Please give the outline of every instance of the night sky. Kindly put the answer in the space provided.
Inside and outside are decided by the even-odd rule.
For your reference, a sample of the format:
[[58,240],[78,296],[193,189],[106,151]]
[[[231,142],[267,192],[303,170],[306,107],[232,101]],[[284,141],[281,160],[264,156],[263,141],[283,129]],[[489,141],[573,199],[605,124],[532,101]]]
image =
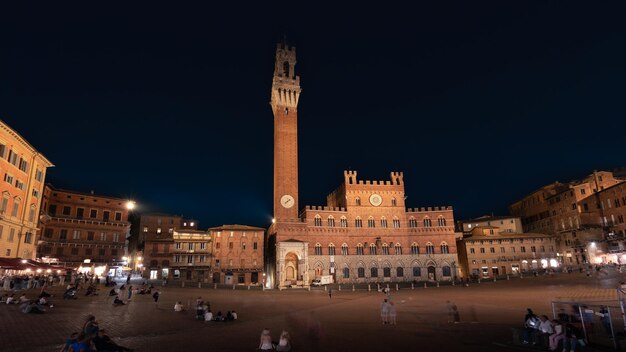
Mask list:
[[0,8],[0,118],[13,127],[57,166],[49,170],[47,181],[58,187],[137,200],[140,210],[167,212],[199,219],[201,229],[232,222],[267,227],[272,217],[273,116],[269,104],[276,43],[286,36],[288,43],[297,47],[296,73],[301,76],[302,92],[299,107],[299,138],[300,206],[325,204],[326,195],[342,182],[344,169],[358,170],[360,179],[388,180],[390,170],[404,171],[408,207],[453,205],[456,219],[506,213],[509,204],[546,183],[580,178],[594,170],[626,166],[626,34],[624,2],[559,2],[496,2],[431,3],[409,7],[394,6],[389,2],[347,5],[314,3],[309,6],[293,2],[283,3],[258,2],[200,7],[103,7]]

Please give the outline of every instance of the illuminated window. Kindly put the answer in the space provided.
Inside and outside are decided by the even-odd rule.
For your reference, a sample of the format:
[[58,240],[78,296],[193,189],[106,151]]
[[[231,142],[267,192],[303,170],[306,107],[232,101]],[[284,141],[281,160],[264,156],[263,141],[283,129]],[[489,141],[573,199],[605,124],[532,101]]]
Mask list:
[[344,216],[342,216],[340,220],[340,227],[345,228],[348,226],[348,222],[346,217]]
[[441,227],[446,226],[446,219],[444,217],[440,216],[439,216],[437,220],[438,222],[438,226]]
[[417,226],[417,220],[415,218],[411,217],[409,220],[409,227],[412,228],[416,228]]
[[397,229],[398,228],[400,228],[400,220],[396,218],[394,218],[393,221],[393,227]]
[[322,220],[320,216],[318,215],[316,215],[314,219],[314,226],[322,226]]
[[335,221],[333,216],[329,216],[327,220],[328,226],[331,227],[335,227]]
[[423,221],[424,227],[430,228],[432,226],[431,219],[429,218],[425,218]]

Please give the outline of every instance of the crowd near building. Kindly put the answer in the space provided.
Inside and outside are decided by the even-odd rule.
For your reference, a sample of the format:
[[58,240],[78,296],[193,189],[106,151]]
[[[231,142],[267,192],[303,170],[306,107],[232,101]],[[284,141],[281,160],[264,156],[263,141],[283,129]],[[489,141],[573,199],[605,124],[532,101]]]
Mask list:
[[564,183],[556,182],[543,186],[509,206],[510,216],[488,216],[459,222],[456,229],[453,208],[449,206],[407,207],[404,172],[390,172],[388,180],[361,180],[355,170],[346,170],[338,187],[327,195],[324,205],[299,207],[298,162],[298,104],[301,92],[299,76],[295,73],[296,49],[283,42],[277,45],[271,91],[271,106],[274,117],[273,219],[269,229],[237,224],[200,229],[197,220],[178,215],[142,212],[130,199],[57,188],[45,183],[46,171],[53,164],[15,131],[0,121],[0,265],[0,271],[36,269],[54,272],[54,268],[65,268],[95,275],[126,275],[133,273],[152,280],[191,282],[201,284],[258,284],[270,288],[307,287],[315,280],[340,283],[380,283],[454,280],[459,277],[489,278],[533,271],[607,263],[626,264],[626,174],[625,170],[595,171],[584,178]]

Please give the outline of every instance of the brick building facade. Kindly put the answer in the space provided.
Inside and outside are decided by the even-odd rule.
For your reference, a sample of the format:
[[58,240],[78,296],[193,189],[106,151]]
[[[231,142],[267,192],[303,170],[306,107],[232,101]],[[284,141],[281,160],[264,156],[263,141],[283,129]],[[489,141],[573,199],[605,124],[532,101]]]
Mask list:
[[294,48],[282,43],[277,46],[271,98],[271,104],[274,116],[274,222],[268,230],[266,260],[266,270],[269,276],[267,286],[282,287],[293,285],[308,286],[314,277],[322,275],[332,275],[338,283],[431,280],[452,280],[457,262],[453,212],[451,207],[405,209],[404,176],[402,172],[392,172],[388,181],[367,181],[357,179],[357,171],[345,171],[343,183],[327,197],[327,206],[307,206],[299,214],[298,201],[297,109],[300,92],[300,79],[295,74],[296,53]]
[[41,243],[38,248],[38,256],[46,261],[58,262],[64,266],[76,268],[82,266],[86,268],[98,268],[100,275],[105,269],[122,267],[122,257],[126,255],[126,239],[130,232],[130,223],[128,219],[128,200],[54,188],[48,184],[44,188]]
[[13,258],[35,259],[37,243],[41,234],[38,225],[41,202],[43,196],[44,184],[47,168],[54,166],[47,159],[21,136],[4,122],[0,120],[0,178],[0,192],[2,196],[0,200],[0,257]]
[[577,265],[594,261],[590,257],[594,257],[598,254],[605,253],[608,249],[604,243],[607,233],[606,225],[603,221],[605,207],[599,198],[605,190],[619,184],[625,182],[609,171],[596,171],[582,179],[564,183],[556,182],[543,187],[510,206],[511,214],[521,217],[523,226],[525,231],[554,235],[557,242],[559,254],[564,265]]
[[212,239],[212,283],[238,284],[254,284],[263,282],[264,248],[264,229],[245,225],[224,225],[208,229]]

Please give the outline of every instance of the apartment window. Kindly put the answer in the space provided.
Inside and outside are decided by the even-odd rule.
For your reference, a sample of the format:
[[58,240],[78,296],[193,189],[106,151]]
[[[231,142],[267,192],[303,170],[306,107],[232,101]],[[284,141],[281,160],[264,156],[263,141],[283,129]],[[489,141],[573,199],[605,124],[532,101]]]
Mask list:
[[500,247],[500,253],[505,253],[505,247]]
[[397,255],[402,255],[402,248],[400,244],[398,243],[397,243],[394,248],[396,256]]
[[5,173],[4,180],[5,182],[11,184],[12,186],[13,182],[13,176],[12,176],[7,173]]
[[495,248],[493,247],[490,248],[490,253],[495,253]]
[[18,160],[18,155],[12,150],[9,151],[8,161],[15,166],[17,166]]
[[100,235],[100,240],[102,241],[106,241],[106,234],[105,232],[101,232]]
[[368,218],[368,227],[370,228],[374,228],[375,226],[375,219],[374,221],[373,217],[369,217],[371,218]]
[[216,249],[220,249],[220,242],[216,242],[216,246],[215,244],[216,248]]
[[103,214],[103,221],[109,221],[110,216],[110,212],[108,211],[104,211]]
[[347,244],[343,243],[341,249],[342,255],[347,256],[348,254],[348,248]]
[[24,243],[30,244],[31,242],[32,244],[33,236],[31,232],[27,232],[26,234],[25,232]]
[[5,158],[6,149],[6,145],[2,144],[0,144],[0,156],[1,158]]
[[541,245],[540,250],[542,253],[545,253],[545,248],[546,247],[542,246]]
[[400,220],[398,219],[393,219],[393,227],[396,228],[400,228]]
[[105,254],[105,249],[99,249],[99,256],[104,256]]
[[67,236],[68,230],[64,229],[60,230],[60,232],[59,239],[63,241],[67,240]]
[[441,253],[444,254],[448,254],[449,252],[449,248],[447,244],[447,242],[446,244],[445,242],[440,245]]
[[28,171],[28,162],[26,160],[22,159],[20,159],[19,164],[19,169],[24,172],[27,173]]
[[381,223],[381,227],[383,228],[387,228],[387,220],[384,218],[382,218],[380,222]]
[[122,219],[122,213],[120,212],[115,212],[115,221],[121,221]]
[[[46,238],[52,238],[53,236],[54,230],[50,228],[46,228],[43,235]],[[0,237],[1,239],[1,235],[0,233]]]
[[[190,251],[194,250],[194,244],[193,242],[189,242],[188,245],[188,250]],[[232,247],[231,248],[232,250]]]
[[364,255],[364,249],[362,244],[360,243],[359,243],[356,248],[356,254],[359,255]]
[[85,251],[85,255],[87,256],[92,255],[92,248],[86,248]]
[[176,263],[180,263],[181,261],[181,256],[179,255],[175,255],[174,258],[174,262]]
[[80,234],[81,234],[80,230],[74,230],[73,233],[73,239],[78,240],[80,239]]
[[78,255],[79,251],[77,247],[73,247],[72,249],[71,247],[71,255]]
[[25,189],[24,188],[24,183],[22,182],[18,179],[15,183],[15,187],[21,190]]
[[343,268],[343,277],[345,278],[349,278],[350,274],[350,271],[348,267],[344,267],[346,268]]
[[322,251],[321,244],[317,243],[315,246],[315,255],[322,255]]
[[48,214],[55,217],[57,209],[57,205],[53,204],[50,204],[48,208]]
[[[205,250],[206,248],[206,242],[201,242],[200,245],[200,250]],[[245,249],[245,243],[242,244],[244,249]]]
[[329,216],[327,220],[328,226],[331,227],[335,227],[335,221],[333,217],[331,216]]
[[189,264],[193,264],[193,256],[189,255],[191,256],[187,256],[187,263]]
[[475,254],[475,248],[470,248],[470,252],[471,254]]
[[428,244],[427,242],[426,249],[426,253],[429,254],[433,254],[435,253],[434,249],[434,245],[433,244],[429,242]]
[[113,236],[113,242],[119,242],[119,235],[118,233],[114,233]]
[[430,228],[432,225],[431,219],[429,218],[425,218],[423,221],[424,227]]
[[9,242],[13,242],[14,241],[15,233],[16,230],[13,228],[11,228],[9,232],[8,242],[9,240]]
[[42,181],[43,177],[43,172],[41,170],[37,169],[35,175],[35,179],[40,182]]
[[417,226],[417,220],[415,218],[411,217],[409,220],[409,227],[412,228],[416,228]]
[[199,262],[205,262],[206,260],[206,256],[202,255],[200,256],[199,257]]
[[535,246],[531,246],[531,251],[532,253],[536,253],[536,247]]
[[89,231],[88,234],[88,236],[87,240],[94,240],[95,232]]
[[77,208],[76,214],[76,218],[79,219],[83,219],[84,215],[84,208]]
[[419,255],[420,254],[419,249],[419,245],[418,247],[417,243],[413,243],[411,246],[411,254],[415,255]]
[[242,250],[246,250],[246,243],[244,242],[243,241],[241,245],[242,249]]
[[94,219],[97,218],[97,210],[95,209],[91,209],[90,212],[90,218]]
[[369,254],[372,255],[376,255],[376,246],[374,244],[370,244],[369,250]]
[[62,214],[66,216],[69,216],[71,213],[71,207],[67,206],[64,206],[63,209]]
[[10,216],[17,217],[20,203],[21,202],[19,198],[15,197],[14,199],[12,212]]
[[511,254],[512,253],[516,253],[516,248],[514,247],[510,247]]
[[314,218],[314,226],[322,226],[322,220],[320,216],[318,215],[317,214]]
[[328,247],[328,251],[329,255],[335,255],[335,248],[334,244],[330,243]]
[[355,220],[355,227],[360,228],[362,227],[362,219],[358,217]]
[[35,218],[35,209],[36,211],[35,205],[31,205],[29,212],[29,216],[28,217],[30,223],[34,222]]
[[253,250],[257,250],[258,248],[258,243],[257,242],[253,242]]
[[[176,242],[175,245],[175,249],[179,250],[182,249],[182,243],[180,242]],[[218,249],[219,247],[219,242],[218,244]]]
[[111,249],[111,255],[113,256],[117,256],[118,254],[118,250],[116,249]]
[[229,248],[231,251],[234,247],[233,242],[229,242]]
[[483,254],[485,253],[485,248],[480,247],[482,248],[480,248],[480,253],[484,253]]
[[526,251],[526,250],[525,246],[521,246],[520,248],[520,252],[523,253],[527,252]]
[[382,254],[385,255],[389,255],[389,248],[387,243],[384,243],[382,246]]

